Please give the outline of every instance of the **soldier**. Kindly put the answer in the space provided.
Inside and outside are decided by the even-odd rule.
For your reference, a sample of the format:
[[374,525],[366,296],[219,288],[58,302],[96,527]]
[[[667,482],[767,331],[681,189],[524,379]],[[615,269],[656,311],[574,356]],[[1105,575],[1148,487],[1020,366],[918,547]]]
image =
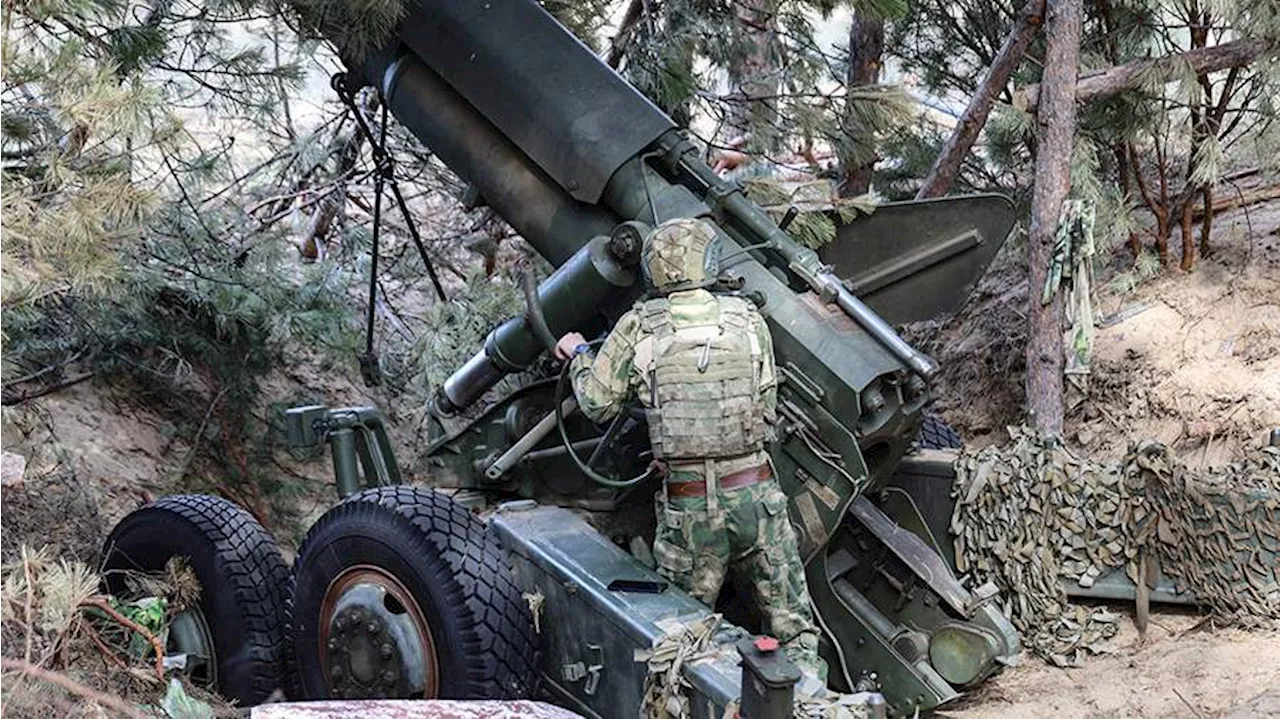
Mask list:
[[748,300],[708,292],[718,273],[719,251],[713,226],[697,219],[675,219],[662,223],[645,238],[641,266],[655,296],[640,302],[620,318],[595,357],[581,334],[570,332],[558,340],[556,357],[571,360],[570,375],[581,412],[597,424],[611,419],[632,396],[645,406],[654,459],[666,481],[656,497],[658,524],[653,550],[660,574],[707,605],[713,607],[729,569],[747,572],[769,633],[778,639],[794,662],[825,683],[826,665],[817,655],[818,640],[797,541],[787,515],[786,498],[775,478],[765,446],[776,418],[776,378],[771,337],[764,320]]

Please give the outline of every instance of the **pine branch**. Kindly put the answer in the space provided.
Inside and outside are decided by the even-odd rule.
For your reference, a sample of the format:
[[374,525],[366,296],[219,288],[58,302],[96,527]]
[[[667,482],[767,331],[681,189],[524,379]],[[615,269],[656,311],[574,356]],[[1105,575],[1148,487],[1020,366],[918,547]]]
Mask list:
[[[1137,88],[1151,77],[1166,81],[1189,69],[1198,75],[1234,67],[1247,66],[1265,54],[1272,54],[1276,50],[1263,40],[1245,39],[1205,48],[1200,48],[1155,59],[1137,61],[1082,75],[1077,84],[1077,102],[1081,104],[1111,96],[1124,91]],[[1014,105],[1034,113],[1039,106],[1040,84],[1023,86],[1015,92]]]

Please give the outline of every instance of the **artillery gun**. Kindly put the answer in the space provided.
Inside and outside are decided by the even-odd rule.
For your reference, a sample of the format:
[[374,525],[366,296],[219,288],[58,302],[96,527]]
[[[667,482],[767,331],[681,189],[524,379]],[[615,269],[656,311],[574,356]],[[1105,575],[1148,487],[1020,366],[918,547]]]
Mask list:
[[299,446],[329,443],[341,502],[311,527],[290,573],[269,535],[245,512],[216,497],[165,497],[125,518],[108,539],[108,568],[160,569],[175,554],[189,555],[204,588],[200,605],[183,614],[171,637],[192,672],[244,704],[258,703],[277,685],[293,699],[403,697],[544,698],[588,717],[634,716],[644,699],[649,668],[636,654],[719,611],[725,618],[705,641],[706,659],[683,666],[692,716],[717,717],[733,706],[767,707],[759,681],[744,681],[741,667],[766,661],[745,644],[758,628],[739,587],[728,586],[717,608],[702,605],[661,579],[645,560],[654,522],[644,415],[625,411],[607,427],[596,427],[576,413],[566,383],[550,376],[488,398],[503,379],[531,368],[559,334],[573,329],[598,338],[645,291],[635,269],[646,229],[672,217],[703,217],[714,224],[722,240],[720,291],[742,293],[759,306],[771,329],[780,376],[778,438],[770,450],[802,551],[833,689],[882,696],[887,714],[908,715],[946,703],[1017,660],[1021,640],[997,607],[993,587],[963,587],[946,560],[951,476],[947,455],[915,450],[937,365],[900,338],[890,326],[957,310],[1015,225],[1011,201],[995,194],[888,204],[846,225],[822,255],[799,244],[737,185],[715,174],[682,130],[531,0],[422,0],[410,4],[390,43],[358,61],[349,60],[346,90],[372,84],[391,113],[557,269],[540,284],[526,283],[527,311],[494,329],[474,356],[448,378],[431,401],[430,489],[405,485],[376,409],[305,407],[290,411],[290,439]]

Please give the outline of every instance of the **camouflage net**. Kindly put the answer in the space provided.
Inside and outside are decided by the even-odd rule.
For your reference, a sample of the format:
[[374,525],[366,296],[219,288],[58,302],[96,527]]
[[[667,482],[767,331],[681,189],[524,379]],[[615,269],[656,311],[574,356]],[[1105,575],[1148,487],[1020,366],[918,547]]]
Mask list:
[[1277,625],[1280,615],[1280,448],[1253,449],[1243,461],[1208,470],[1188,470],[1165,446],[1155,442],[1136,443],[1118,465],[1080,459],[1059,444],[1045,441],[1028,428],[1009,428],[1014,445],[961,454],[956,464],[956,508],[951,522],[958,567],[974,587],[990,580],[1001,588],[1005,611],[1033,652],[1060,666],[1078,665],[1084,652],[1106,651],[1106,640],[1116,634],[1118,616],[1103,609],[1068,604],[1064,579],[1090,587],[1099,576],[1121,566],[1136,584],[1140,574],[1150,588],[1161,573],[1174,580],[1178,592],[1187,592],[1214,617],[1246,626]]

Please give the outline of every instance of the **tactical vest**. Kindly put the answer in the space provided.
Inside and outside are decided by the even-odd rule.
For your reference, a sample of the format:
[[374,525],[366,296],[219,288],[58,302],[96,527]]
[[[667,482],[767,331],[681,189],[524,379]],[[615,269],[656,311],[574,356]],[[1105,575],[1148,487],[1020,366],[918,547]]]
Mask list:
[[635,346],[635,368],[645,375],[650,395],[643,398],[654,457],[671,461],[737,457],[763,448],[766,429],[765,409],[760,388],[763,362],[768,360],[752,327],[748,303],[737,297],[715,297],[715,305],[703,321],[676,324],[667,298],[651,299],[640,304],[640,337]]

